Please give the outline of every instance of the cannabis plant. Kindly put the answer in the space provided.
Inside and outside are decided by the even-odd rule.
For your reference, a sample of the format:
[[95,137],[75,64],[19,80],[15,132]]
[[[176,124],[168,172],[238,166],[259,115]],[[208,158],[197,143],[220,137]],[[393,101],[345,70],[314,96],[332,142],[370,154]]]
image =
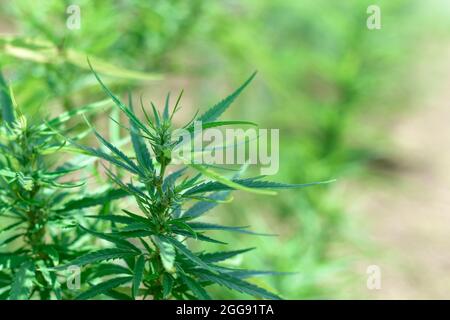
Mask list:
[[[209,231],[252,233],[244,227],[227,226],[197,221],[217,205],[230,199],[230,194],[234,189],[272,195],[276,189],[305,187],[309,185],[286,184],[267,181],[261,176],[246,178],[241,177],[242,171],[236,172],[230,179],[219,173],[216,167],[185,160],[181,166],[173,166],[175,149],[185,142],[176,135],[173,120],[174,115],[180,108],[181,93],[172,109],[168,94],[162,114],[151,102],[151,109],[148,113],[141,100],[141,107],[145,120],[138,118],[130,96],[127,105],[111,92],[93,69],[95,76],[105,92],[128,119],[129,125],[117,124],[129,132],[134,155],[128,155],[101,135],[96,129],[92,129],[102,147],[98,149],[82,145],[68,137],[69,142],[82,153],[101,159],[106,173],[115,184],[134,199],[134,209],[124,208],[104,214],[87,217],[98,222],[107,222],[109,227],[98,230],[79,225],[81,230],[107,242],[109,246],[78,257],[59,269],[71,266],[95,266],[101,271],[89,276],[88,281],[83,281],[83,289],[77,299],[99,298],[102,294],[119,299],[211,299],[206,287],[215,284],[259,298],[278,299],[277,295],[251,283],[246,279],[254,276],[275,273],[268,271],[246,270],[224,266],[221,262],[251,250],[247,248],[209,252],[191,249],[193,245],[199,246],[203,242],[226,245],[219,240],[210,237]],[[194,122],[201,122],[202,128],[207,128],[249,123],[241,121],[216,121],[253,79],[253,74],[242,86],[202,115],[198,116],[182,127],[195,137]],[[172,166],[176,168],[169,174]]]
[[75,115],[91,111],[106,104],[103,102],[95,103],[61,115],[44,123],[37,123],[21,113],[12,94],[12,89],[8,89],[0,73],[0,108],[2,121],[0,127],[0,299],[34,299],[69,298],[72,293],[58,278],[59,274],[52,269],[62,263],[63,264],[85,252],[81,241],[85,234],[72,227],[77,224],[77,213],[81,212],[81,205],[76,212],[67,210],[76,203],[75,198],[79,196],[79,187],[84,183],[78,179],[72,182],[68,175],[80,169],[80,165],[70,161],[58,163],[67,147],[65,142],[53,129],[65,130],[65,124]]

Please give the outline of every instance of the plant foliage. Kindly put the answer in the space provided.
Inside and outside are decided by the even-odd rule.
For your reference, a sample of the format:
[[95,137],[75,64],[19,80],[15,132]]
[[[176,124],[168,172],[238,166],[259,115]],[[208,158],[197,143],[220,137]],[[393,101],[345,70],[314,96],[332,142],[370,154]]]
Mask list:
[[[215,284],[259,298],[278,300],[279,296],[250,282],[246,278],[271,272],[229,268],[221,265],[222,261],[244,253],[251,249],[210,252],[193,250],[191,245],[200,246],[203,241],[224,245],[221,241],[211,237],[209,231],[238,232],[252,234],[246,227],[226,226],[197,221],[211,209],[228,198],[231,191],[240,190],[272,193],[274,189],[299,188],[311,185],[292,185],[267,181],[261,177],[241,178],[239,173],[229,179],[206,165],[187,162],[168,174],[173,161],[171,152],[182,142],[174,136],[173,116],[180,107],[181,94],[172,109],[168,94],[162,114],[151,102],[151,111],[147,112],[142,104],[145,121],[140,119],[135,112],[131,97],[126,104],[112,93],[93,70],[95,76],[105,92],[128,119],[129,126],[123,126],[129,133],[132,144],[132,154],[127,154],[105,138],[96,129],[92,129],[102,148],[87,147],[73,140],[68,139],[79,152],[102,159],[107,176],[122,190],[134,199],[134,209],[123,208],[108,214],[88,217],[99,222],[107,222],[109,226],[100,230],[90,229],[80,225],[81,229],[92,236],[109,242],[112,246],[87,253],[65,264],[61,268],[73,265],[84,266],[89,265],[98,268],[115,266],[112,272],[98,274],[90,279],[90,285],[76,298],[81,299],[94,298],[103,295],[128,299],[211,299],[206,287]],[[254,76],[253,74],[241,87],[196,119],[203,120],[202,125],[207,127],[227,125],[231,122],[214,122],[228,108]],[[90,197],[85,201],[89,204],[102,203],[105,195],[98,195],[98,199]],[[65,209],[78,208],[73,203],[66,205]],[[190,122],[183,127],[188,129],[192,126]]]
[[[22,113],[16,103],[11,89],[0,73],[0,101],[2,120],[0,128],[0,217],[1,221],[0,238],[0,294],[1,298],[18,299],[38,298],[42,299],[59,298],[70,298],[71,294],[58,278],[61,274],[52,269],[84,253],[87,248],[79,243],[85,234],[75,228],[81,212],[90,204],[89,198],[85,198],[84,203],[73,199],[78,196],[84,181],[69,176],[83,168],[74,161],[58,162],[61,154],[69,149],[65,140],[55,133],[52,128],[64,131],[67,123],[74,115],[91,112],[105,103],[96,103],[80,108],[75,111],[64,113],[47,121],[52,127],[31,121]],[[111,199],[103,199],[105,204]]]

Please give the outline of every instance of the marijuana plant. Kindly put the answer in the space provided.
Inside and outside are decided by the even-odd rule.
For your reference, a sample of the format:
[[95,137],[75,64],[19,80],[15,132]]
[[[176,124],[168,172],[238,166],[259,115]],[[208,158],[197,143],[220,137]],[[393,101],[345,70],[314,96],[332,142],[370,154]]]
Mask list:
[[95,103],[61,115],[48,121],[48,125],[32,121],[20,112],[12,93],[12,89],[8,89],[0,73],[0,104],[2,121],[0,127],[0,295],[0,299],[32,299],[70,298],[72,294],[61,282],[53,268],[86,252],[80,240],[84,237],[83,233],[72,227],[76,222],[76,214],[82,212],[67,211],[65,205],[69,206],[80,192],[78,188],[84,181],[77,180],[70,182],[68,175],[80,169],[79,165],[69,161],[57,165],[63,151],[68,148],[65,141],[50,128],[57,128],[63,132],[66,122],[76,115],[84,113],[105,105],[105,102]]
[[[246,178],[239,177],[242,173],[238,172],[231,178],[227,178],[209,165],[186,161],[181,167],[167,175],[168,169],[173,163],[173,151],[183,143],[174,133],[173,117],[180,107],[181,93],[171,111],[168,94],[162,115],[151,102],[151,117],[140,101],[145,121],[140,120],[136,114],[130,97],[127,105],[112,93],[104,84],[96,72],[92,71],[105,92],[128,119],[129,126],[120,125],[128,131],[131,139],[134,156],[128,155],[108,141],[96,130],[92,128],[103,149],[97,149],[82,145],[72,139],[68,139],[80,152],[106,161],[105,170],[110,179],[121,189],[134,198],[136,210],[122,208],[121,212],[115,212],[87,217],[98,222],[108,222],[109,230],[93,230],[80,225],[81,229],[95,237],[108,241],[111,246],[80,256],[60,268],[72,265],[83,266],[96,266],[99,272],[90,277],[78,299],[96,298],[103,294],[120,299],[209,299],[210,295],[205,289],[208,285],[217,284],[256,297],[271,299],[279,299],[277,295],[253,284],[245,279],[259,275],[272,274],[276,272],[237,269],[221,265],[222,261],[252,250],[248,248],[228,251],[205,252],[192,250],[187,242],[208,242],[220,245],[224,243],[209,236],[206,232],[216,230],[229,232],[252,233],[244,227],[227,226],[196,221],[219,204],[227,200],[234,189],[266,194],[272,194],[274,189],[301,188],[312,184],[286,184],[267,181],[262,176]],[[194,117],[205,128],[248,123],[239,121],[216,121],[253,79],[253,74],[242,86],[202,115]],[[113,168],[127,173],[131,177],[127,183],[114,172]],[[195,135],[192,120],[182,128]],[[195,174],[189,175],[189,169]]]

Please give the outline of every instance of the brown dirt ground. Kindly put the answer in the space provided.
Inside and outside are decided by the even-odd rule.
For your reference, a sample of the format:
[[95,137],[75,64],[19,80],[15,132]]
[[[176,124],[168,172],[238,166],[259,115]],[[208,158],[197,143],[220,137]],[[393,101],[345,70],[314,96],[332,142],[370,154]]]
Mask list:
[[[367,219],[370,237],[377,246],[376,254],[371,254],[370,263],[380,266],[382,275],[382,286],[380,290],[365,291],[369,298],[384,299],[450,299],[450,71],[450,48],[435,47],[425,52],[425,56],[433,59],[424,59],[427,63],[418,63],[416,72],[419,98],[415,99],[411,110],[398,116],[388,130],[396,147],[396,152],[402,161],[407,164],[406,168],[392,174],[390,182],[372,187],[363,186],[357,192],[364,195],[359,198],[356,211],[360,213],[359,218]],[[361,268],[361,272],[365,275],[365,269]]]

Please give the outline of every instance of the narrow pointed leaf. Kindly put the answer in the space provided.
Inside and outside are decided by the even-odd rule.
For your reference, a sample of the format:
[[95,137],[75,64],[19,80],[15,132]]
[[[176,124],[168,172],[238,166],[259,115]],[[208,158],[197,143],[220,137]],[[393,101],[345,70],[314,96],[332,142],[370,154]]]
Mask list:
[[218,230],[234,232],[249,234],[255,235],[268,236],[275,236],[274,234],[258,233],[247,230],[246,231],[247,226],[236,226],[238,227],[230,226],[226,226],[215,224],[199,222],[190,222],[192,223],[187,223],[192,229],[197,230]]
[[[206,176],[225,186],[229,189],[236,189],[254,193],[269,195],[275,195],[276,193],[272,191],[266,190],[261,190],[244,185],[228,179],[212,170],[197,164],[189,163],[190,166],[202,173]],[[220,190],[227,190],[227,188],[217,189]]]
[[143,277],[145,265],[145,259],[143,255],[142,255],[138,257],[134,270],[134,273],[132,287],[132,295],[135,300]]
[[146,176],[145,175],[139,167],[127,156],[121,151],[109,142],[104,138],[94,129],[93,128],[94,133],[101,143],[105,146],[114,154],[130,167],[134,169],[135,171],[136,172],[142,176]]
[[138,253],[140,252],[139,248],[138,248],[131,243],[125,240],[118,238],[117,238],[110,234],[98,232],[85,228],[81,225],[79,225],[80,229],[96,237],[113,243],[117,245],[118,247],[125,248],[133,250]]
[[164,120],[168,120],[169,118],[169,107],[170,97],[170,93],[168,93],[166,97],[164,110],[163,112],[163,116]]
[[227,97],[215,105],[196,120],[204,122],[210,122],[216,120],[223,113],[240,94],[251,81],[252,81],[256,74],[255,72],[235,91]]
[[[202,129],[206,129],[224,126],[233,125],[246,125],[257,126],[257,124],[253,122],[247,121],[215,121],[213,122],[205,122],[201,123],[201,127]],[[190,132],[194,132],[195,127],[191,126],[186,129]]]
[[173,278],[168,274],[164,272],[163,277],[162,283],[163,287],[163,297],[166,298],[169,296],[172,290],[174,282]]
[[[141,167],[148,171],[153,171],[154,169],[152,159],[149,151],[141,134],[141,132],[138,126],[136,126],[135,122],[129,119],[131,129],[130,132],[132,144],[136,155],[137,160]],[[131,112],[134,114],[133,105],[132,106],[131,94],[129,97],[129,104]]]
[[175,239],[167,237],[163,238],[170,243],[183,255],[187,258],[191,260],[195,264],[209,270],[213,269],[208,265],[192,252],[184,245],[182,243]]
[[0,72],[0,105],[2,117],[3,121],[10,125],[15,121],[15,114],[12,100],[9,94],[9,90],[1,71]]
[[78,300],[84,300],[95,297],[117,287],[130,281],[134,278],[132,277],[127,276],[125,277],[121,277],[108,280],[96,285],[92,286],[91,288],[77,296],[75,299]]
[[31,292],[32,282],[34,275],[34,271],[33,264],[31,261],[27,261],[22,263],[18,271],[14,275],[9,296],[9,300],[13,300],[28,299]]
[[180,276],[182,280],[197,298],[203,300],[211,300],[211,298],[202,286],[196,281],[190,277],[186,275],[182,274],[180,274]]
[[151,134],[150,133],[143,123],[135,116],[133,112],[122,103],[106,86],[93,68],[89,60],[88,59],[88,63],[90,68],[97,80],[100,84],[105,92],[113,101],[127,116],[130,120],[134,122],[134,124],[142,130],[147,134]]
[[123,259],[134,256],[138,255],[139,253],[133,250],[117,248],[112,248],[110,249],[104,249],[89,253],[88,253],[73,260],[69,263],[65,265],[59,267],[56,269],[63,269],[69,266],[74,265],[78,265],[80,266],[93,263],[98,262],[116,259]]
[[174,264],[176,255],[174,247],[168,239],[168,238],[160,236],[154,236],[153,239],[155,243],[159,250],[161,259],[165,270],[171,273],[174,271]]
[[266,290],[248,282],[228,275],[224,274],[217,275],[210,272],[198,271],[199,278],[210,281],[237,291],[248,294],[252,296],[259,297],[267,299],[278,300],[282,298]]
[[90,195],[85,195],[80,199],[72,200],[66,203],[62,209],[58,210],[58,212],[77,210],[99,205],[102,205],[110,201],[116,200],[125,197],[129,195],[125,190],[121,189],[109,189],[107,191],[89,196]]
[[[182,217],[190,218],[193,219],[198,217],[204,214],[218,205],[220,202],[205,201],[201,201],[196,203],[191,207],[183,213]],[[228,190],[227,192],[222,192],[211,195],[210,198],[214,200],[222,201],[228,198],[229,194]]]
[[[267,181],[265,181],[253,178],[249,178],[247,179],[232,179],[232,182],[248,188],[259,189],[295,189],[324,184],[330,183],[334,181],[334,180],[301,184],[290,184]],[[228,185],[221,182],[223,181],[210,181],[205,183],[204,183],[187,190],[183,195],[191,195],[199,193],[217,191],[227,190],[231,190],[236,189]]]
[[230,251],[226,251],[210,253],[205,253],[201,255],[200,256],[201,259],[209,263],[213,263],[223,261],[232,258],[236,256],[250,251],[256,249],[254,248],[249,248],[247,249],[238,250]]

